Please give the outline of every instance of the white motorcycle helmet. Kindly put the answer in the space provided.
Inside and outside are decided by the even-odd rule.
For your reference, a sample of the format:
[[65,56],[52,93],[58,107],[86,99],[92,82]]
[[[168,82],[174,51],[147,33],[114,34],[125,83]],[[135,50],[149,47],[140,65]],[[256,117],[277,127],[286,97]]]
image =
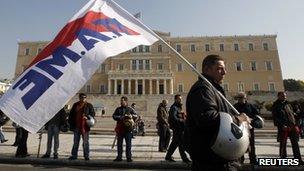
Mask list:
[[89,115],[87,117],[86,123],[88,127],[93,127],[95,123],[95,121],[94,117],[93,117]]
[[211,148],[215,154],[229,161],[238,159],[239,158],[244,155],[248,148],[249,144],[249,132],[245,122],[243,123],[239,126],[233,122],[231,115],[227,113],[221,112],[220,113],[220,124],[218,134],[214,143]]

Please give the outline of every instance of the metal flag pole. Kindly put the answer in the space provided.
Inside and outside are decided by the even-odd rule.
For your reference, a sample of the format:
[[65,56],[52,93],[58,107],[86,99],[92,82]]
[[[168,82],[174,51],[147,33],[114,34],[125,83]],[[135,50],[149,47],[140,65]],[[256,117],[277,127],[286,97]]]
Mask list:
[[43,132],[40,132],[39,135],[38,139],[39,139],[38,149],[37,154],[37,158],[39,158],[41,145],[42,137]]
[[218,91],[205,77],[195,68],[193,67],[191,63],[187,60],[178,52],[171,46],[158,35],[152,30],[144,24],[139,20],[136,18],[126,10],[119,5],[114,1],[112,0],[107,0],[109,1],[122,11],[128,15],[133,17],[134,21],[138,22],[139,23],[143,26],[152,34],[165,44],[167,46],[175,53],[177,54],[179,58],[189,66],[198,76],[209,84],[220,96],[226,103],[228,103],[231,108],[235,113],[235,114],[239,115],[240,114],[234,107],[226,98],[223,94]]
[[116,136],[118,135],[115,135],[111,148],[112,150],[114,148],[118,137]]
[[226,103],[228,103],[231,108],[235,113],[235,114],[240,115],[240,114],[235,108],[226,98],[226,97],[213,86],[210,81],[205,78],[193,65],[178,52],[170,45],[158,35],[151,30],[154,34],[154,36],[155,36],[167,46],[176,54],[178,55],[179,59],[180,59],[184,62],[191,68],[193,72],[197,74],[200,78],[207,82],[207,84],[209,84],[220,96]]

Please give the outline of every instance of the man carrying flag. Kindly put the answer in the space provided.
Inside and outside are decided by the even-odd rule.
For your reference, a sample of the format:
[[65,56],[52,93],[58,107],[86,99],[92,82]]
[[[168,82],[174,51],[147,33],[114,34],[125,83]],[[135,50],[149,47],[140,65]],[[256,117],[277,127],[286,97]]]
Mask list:
[[10,90],[5,93],[0,101],[0,109],[7,114],[10,119],[34,134],[64,106],[82,87],[91,77],[98,68],[101,63],[105,61],[108,57],[114,56],[140,45],[150,45],[158,40],[157,35],[121,7],[111,0],[90,0],[64,27],[50,44],[44,49],[38,55],[30,64],[29,66],[14,83]]

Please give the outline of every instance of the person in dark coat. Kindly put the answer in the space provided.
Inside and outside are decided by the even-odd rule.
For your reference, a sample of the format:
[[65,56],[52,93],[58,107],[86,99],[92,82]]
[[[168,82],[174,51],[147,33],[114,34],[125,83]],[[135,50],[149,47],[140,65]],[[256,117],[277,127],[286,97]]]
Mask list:
[[[220,119],[219,112],[233,113],[227,102],[224,101],[217,92],[222,93],[225,97],[225,93],[223,89],[220,85],[226,73],[224,59],[218,55],[209,55],[203,60],[202,67],[202,73],[205,77],[212,85],[209,84],[204,80],[200,78],[191,88],[188,94],[186,102],[187,115],[185,135],[186,144],[186,148],[190,155],[192,160],[192,171],[213,170],[237,170],[241,165],[238,160],[230,161],[225,160],[213,152],[211,148],[216,138],[219,129]],[[247,121],[247,117],[244,113],[239,116],[232,116],[240,122]]]
[[132,162],[132,155],[131,151],[132,145],[132,133],[134,125],[134,121],[137,119],[137,115],[135,111],[130,107],[128,105],[128,99],[126,96],[122,96],[120,101],[121,105],[120,107],[116,108],[112,116],[115,121],[117,121],[116,128],[115,128],[117,139],[117,157],[113,160],[116,162],[122,161],[123,145],[123,139],[125,139],[126,145],[126,154],[127,162]]
[[69,119],[68,119],[70,127],[70,130],[74,132],[74,138],[73,142],[74,142],[73,146],[69,160],[73,160],[77,159],[80,137],[82,137],[83,143],[83,151],[85,160],[90,160],[89,155],[90,150],[89,147],[89,135],[90,127],[87,125],[86,120],[90,117],[88,116],[93,117],[95,116],[95,112],[92,104],[87,102],[86,99],[86,94],[80,92],[79,97],[79,101],[73,104],[69,114]]
[[287,100],[286,93],[284,92],[278,92],[278,99],[273,103],[272,110],[272,114],[274,121],[275,122],[278,128],[278,139],[280,143],[280,149],[279,153],[281,158],[286,158],[287,156],[286,147],[287,143],[287,139],[289,136],[292,147],[294,158],[299,159],[300,164],[303,165],[304,162],[302,160],[298,142],[299,138],[300,131],[297,125],[296,126],[295,114],[291,106]]
[[159,152],[166,152],[170,141],[171,136],[170,131],[168,120],[168,116],[169,116],[167,108],[168,101],[167,100],[163,100],[162,103],[159,104],[157,111],[157,125],[159,137],[159,149],[158,147]]
[[47,130],[47,149],[46,153],[41,157],[44,158],[49,158],[51,154],[52,142],[53,139],[54,141],[54,145],[53,158],[55,159],[59,158],[58,157],[59,139],[60,127],[64,124],[66,120],[67,114],[64,108],[63,108],[59,111],[58,111],[52,119],[46,123],[45,127]]
[[170,107],[168,120],[171,130],[172,128],[173,133],[173,137],[168,149],[165,159],[166,161],[175,162],[175,161],[172,156],[177,147],[179,148],[179,152],[181,156],[183,162],[189,163],[190,161],[187,156],[185,152],[184,143],[184,132],[186,115],[184,111],[182,109],[182,96],[178,94],[174,97],[175,101],[174,104]]
[[5,139],[5,137],[2,131],[2,126],[6,124],[10,119],[0,110],[0,142],[3,143],[8,141],[9,140]]
[[[234,106],[240,113],[246,113],[246,114],[250,119],[254,119],[259,114],[257,110],[251,103],[247,102],[247,97],[245,93],[244,92],[240,92],[236,97],[238,101]],[[255,139],[254,128],[250,129],[250,135],[249,142],[250,140],[249,151],[249,155],[250,163],[253,164],[257,164],[257,162],[255,150]],[[244,160],[244,155],[242,158],[242,163]]]
[[16,135],[15,136],[15,140],[13,144],[11,146],[17,147],[20,142],[22,135],[21,134],[22,130],[20,126],[14,122],[13,122],[12,126],[15,128]]
[[28,131],[21,127],[19,128],[20,130],[20,135],[21,133],[20,142],[18,144],[16,154],[15,152],[15,157],[20,158],[22,158],[30,156],[28,153],[27,148],[27,147]]

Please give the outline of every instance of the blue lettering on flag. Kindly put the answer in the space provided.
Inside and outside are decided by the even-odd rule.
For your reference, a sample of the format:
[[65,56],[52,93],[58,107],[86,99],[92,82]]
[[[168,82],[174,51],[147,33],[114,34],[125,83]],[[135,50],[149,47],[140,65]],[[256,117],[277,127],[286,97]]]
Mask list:
[[34,70],[31,70],[25,74],[13,87],[13,89],[14,89],[19,86],[19,88],[21,91],[25,89],[30,83],[33,83],[35,85],[23,96],[22,97],[22,101],[26,109],[29,109],[42,94],[51,86],[54,82],[47,77],[40,73]]
[[107,18],[105,19],[99,19],[94,21],[94,24],[99,25],[101,25],[105,27],[111,32],[112,32],[118,36],[121,36],[120,32],[123,33],[127,33],[125,34],[131,35],[131,32],[130,34],[127,27],[123,25],[118,21],[114,18]]
[[[94,43],[95,44],[99,42],[98,40],[95,39],[98,39],[103,41],[105,42],[112,39],[112,38],[109,37],[105,35],[95,31],[87,29],[81,29],[78,34],[78,38],[79,40],[82,44],[88,51],[94,47]],[[88,36],[96,38],[94,39],[88,39],[84,36]]]
[[52,56],[53,56],[53,58],[41,61],[36,65],[39,68],[45,71],[56,79],[58,79],[64,74],[53,66],[54,65],[55,65],[63,67],[67,65],[67,62],[65,58],[66,57],[70,59],[75,63],[82,57],[73,51],[65,47],[61,46],[56,49]]
[[[13,89],[19,88],[21,91],[23,90],[32,83],[35,85],[21,98],[24,105],[27,110],[38,100],[41,95],[45,93],[50,86],[54,83],[51,79],[35,70],[31,69],[13,86]],[[52,58],[41,61],[36,64],[36,66],[46,72],[57,80],[64,74],[54,66],[57,66],[63,67],[67,65],[67,60],[64,58],[66,57],[76,63],[81,57],[80,55],[66,47],[60,46],[52,53]],[[105,35],[99,32],[90,29],[82,28],[76,35],[78,39],[86,49],[87,51],[91,50],[98,41],[99,40],[106,42],[112,39],[112,38]],[[93,24],[97,25],[101,25],[105,27],[108,32],[112,32],[119,37],[123,35],[119,33],[123,33],[131,35],[127,27],[126,27],[120,23],[115,19],[111,18],[105,19],[99,19],[94,21]],[[87,39],[86,36],[96,38],[94,39]]]

